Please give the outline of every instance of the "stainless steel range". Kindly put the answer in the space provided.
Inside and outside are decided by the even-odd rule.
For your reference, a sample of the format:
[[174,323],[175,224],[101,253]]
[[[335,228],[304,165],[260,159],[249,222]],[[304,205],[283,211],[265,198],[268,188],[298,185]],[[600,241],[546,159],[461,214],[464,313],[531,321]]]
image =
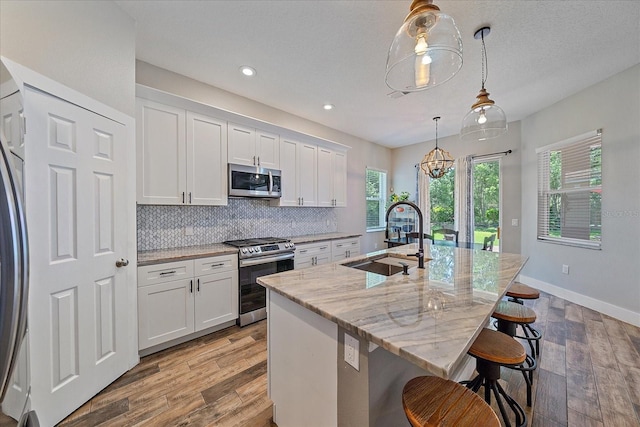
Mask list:
[[257,278],[263,276],[294,269],[295,244],[288,239],[268,237],[266,238],[248,239],[228,241],[223,242],[239,248],[239,318],[237,322],[239,326],[244,326],[266,318],[266,289],[257,283]]

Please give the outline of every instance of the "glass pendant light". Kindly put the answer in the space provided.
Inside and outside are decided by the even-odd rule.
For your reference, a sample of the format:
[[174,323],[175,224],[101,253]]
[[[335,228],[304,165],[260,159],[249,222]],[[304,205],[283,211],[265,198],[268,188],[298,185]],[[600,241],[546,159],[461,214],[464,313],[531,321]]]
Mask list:
[[432,0],[413,0],[410,11],[403,24],[398,31],[390,47],[386,66],[385,81],[390,88],[400,92],[410,92],[422,90],[437,86],[451,79],[460,69],[462,65],[462,39],[453,19],[449,16],[441,12],[438,6],[432,4]]
[[465,116],[462,123],[462,127],[460,135],[463,140],[484,140],[496,137],[503,134],[507,131],[507,122],[505,112],[489,98],[489,94],[485,88],[485,84],[488,70],[484,37],[490,33],[490,27],[483,27],[474,33],[474,39],[482,39],[482,86],[480,91],[476,98],[476,102],[471,106],[471,110]]
[[445,175],[453,166],[454,160],[449,152],[438,147],[438,141],[437,124],[440,117],[434,117],[433,119],[436,124],[436,144],[435,148],[425,155],[421,163],[421,169],[429,176],[436,179]]

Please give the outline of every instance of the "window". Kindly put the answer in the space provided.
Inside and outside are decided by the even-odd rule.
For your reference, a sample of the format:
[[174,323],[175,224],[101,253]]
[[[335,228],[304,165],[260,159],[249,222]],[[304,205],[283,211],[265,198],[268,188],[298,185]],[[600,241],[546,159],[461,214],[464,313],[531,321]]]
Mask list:
[[387,176],[386,171],[366,168],[366,180],[365,184],[366,188],[366,230],[379,230],[385,228],[386,198]]
[[[437,179],[429,178],[429,185],[430,207],[430,218],[431,222],[429,230],[444,228],[454,229],[454,211],[455,201],[454,197],[455,181],[455,170],[452,168],[441,177]],[[444,238],[439,235],[437,239]]]
[[538,239],[563,244],[598,249],[601,245],[601,209],[602,187],[601,152],[601,132],[598,130],[538,149]]

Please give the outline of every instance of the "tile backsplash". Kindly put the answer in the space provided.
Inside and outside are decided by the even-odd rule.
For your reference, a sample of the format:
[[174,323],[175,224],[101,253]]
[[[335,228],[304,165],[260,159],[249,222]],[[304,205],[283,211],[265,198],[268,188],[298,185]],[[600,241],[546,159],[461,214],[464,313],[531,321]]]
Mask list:
[[[138,251],[162,249],[200,245],[238,239],[261,237],[287,237],[301,235],[337,232],[337,221],[335,209],[328,208],[271,207],[267,199],[230,198],[227,206],[181,206],[137,205],[137,243]],[[193,227],[193,235],[185,235],[185,227]]]

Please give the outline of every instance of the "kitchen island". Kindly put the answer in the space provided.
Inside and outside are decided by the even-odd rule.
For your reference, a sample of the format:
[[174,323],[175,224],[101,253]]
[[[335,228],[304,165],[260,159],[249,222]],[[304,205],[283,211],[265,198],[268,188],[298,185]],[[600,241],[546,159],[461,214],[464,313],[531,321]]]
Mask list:
[[406,255],[417,252],[417,244],[412,244],[364,255],[354,259],[373,259],[391,255],[380,262],[410,264],[407,275],[398,273],[388,276],[345,266],[346,261],[262,277],[257,281],[268,289],[269,394],[274,403],[274,421],[281,427],[300,425],[311,426],[343,426],[408,425],[401,406],[401,389],[414,376],[429,374],[459,380],[468,349],[480,331],[487,323],[494,308],[527,260],[520,255],[429,245],[425,248],[425,269],[417,269],[415,259]]

